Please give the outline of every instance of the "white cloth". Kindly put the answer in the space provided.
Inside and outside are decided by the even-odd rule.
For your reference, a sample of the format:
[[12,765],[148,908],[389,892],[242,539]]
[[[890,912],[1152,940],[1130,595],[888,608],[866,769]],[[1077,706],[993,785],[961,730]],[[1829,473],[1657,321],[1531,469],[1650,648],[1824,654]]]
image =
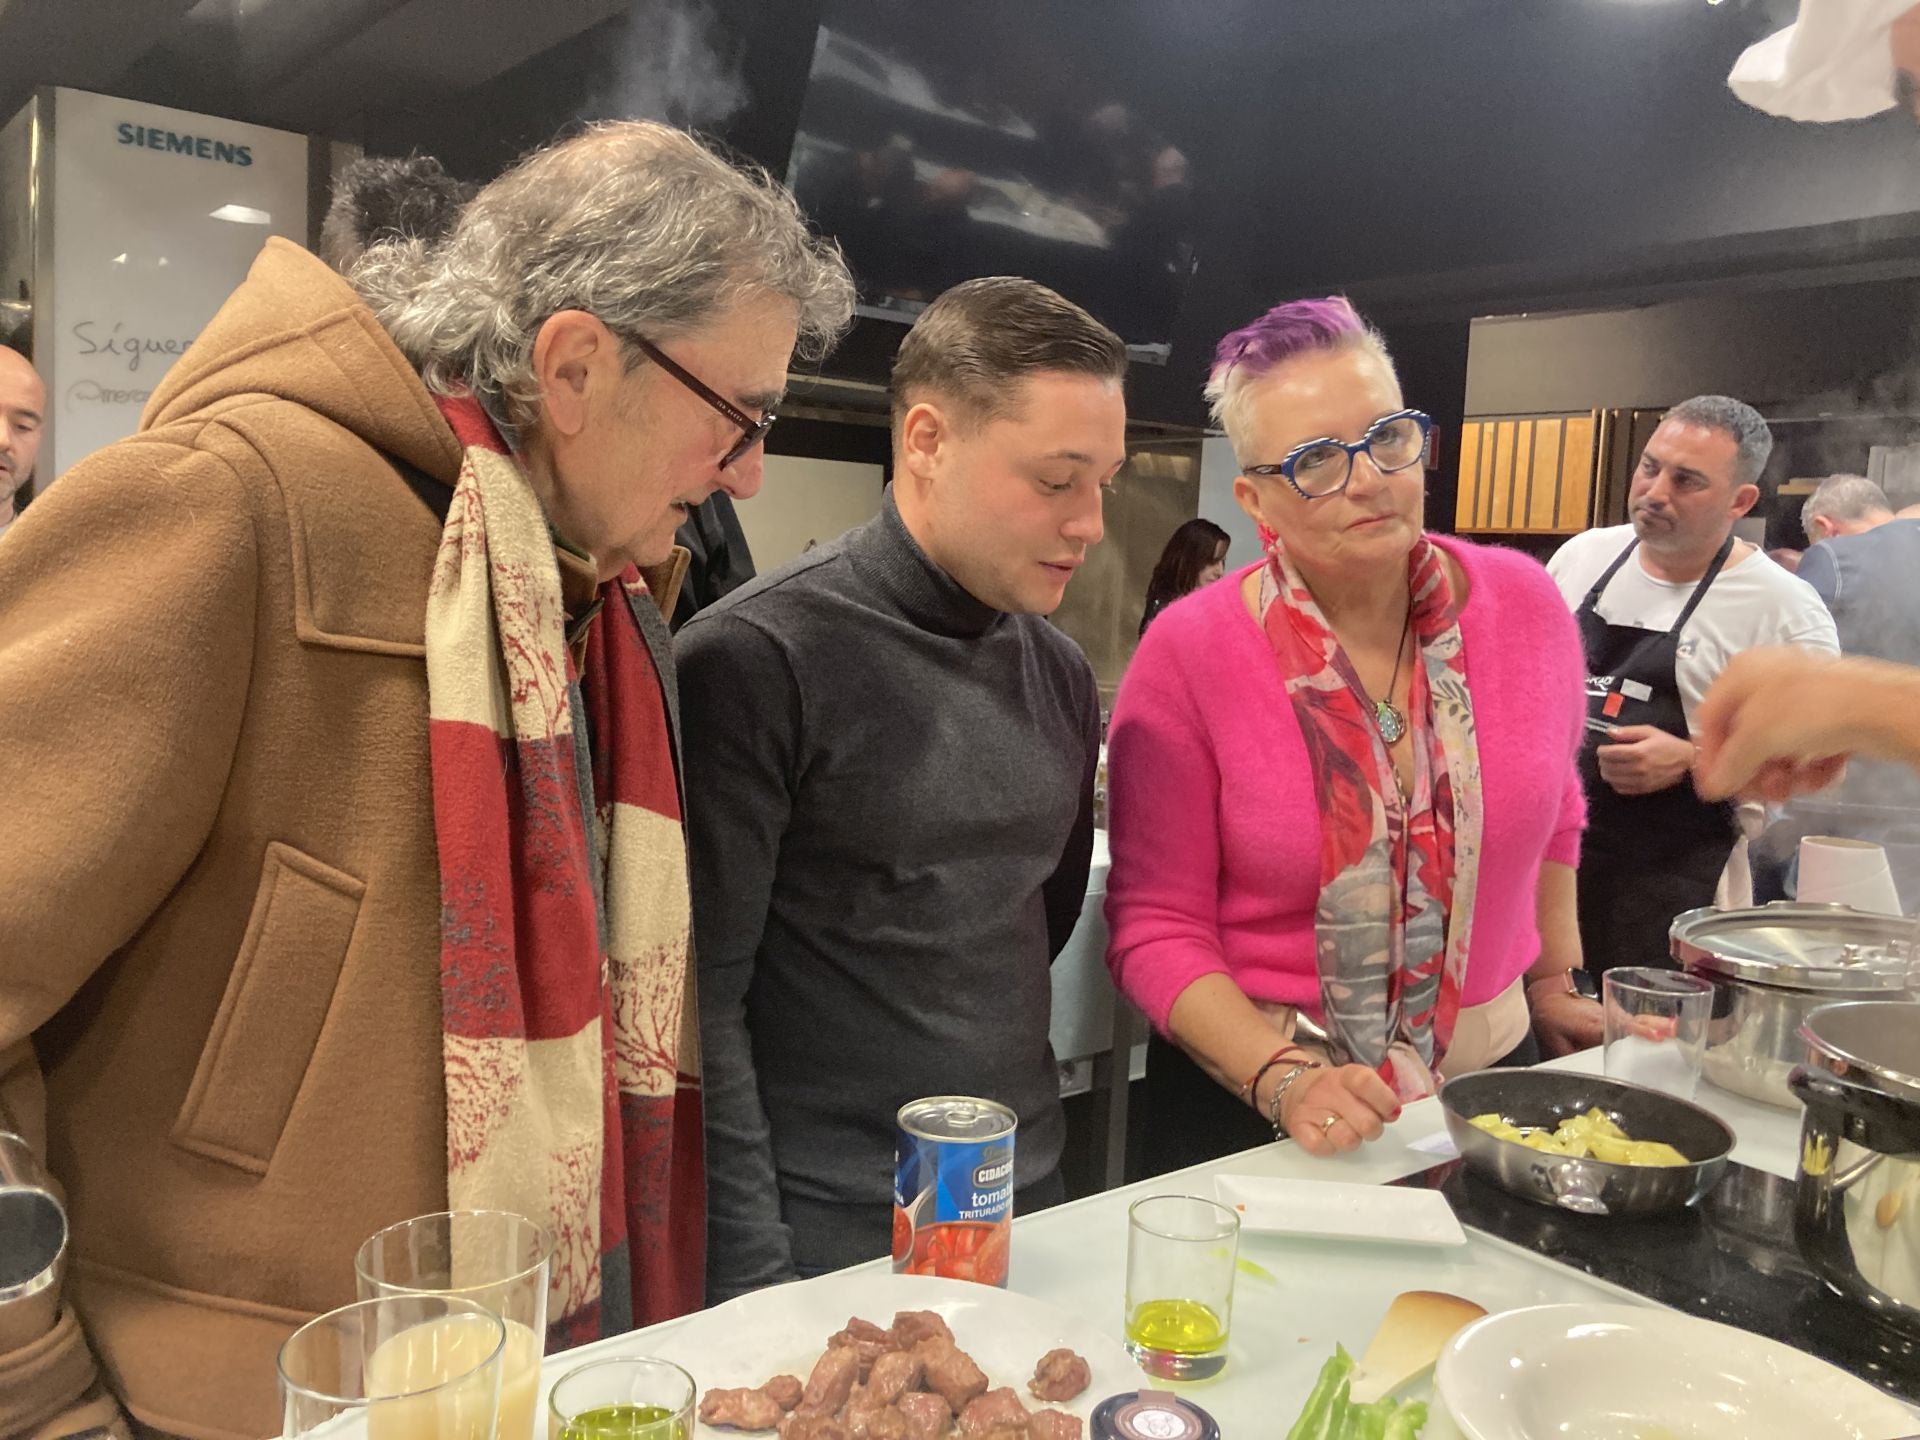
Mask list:
[[1914,6],[1914,0],[1801,0],[1797,22],[1745,50],[1729,76],[1729,86],[1742,101],[1765,112],[1794,120],[1820,122],[1858,120],[1895,106],[1895,72],[1888,33],[1892,23]]
[[[1733,655],[1754,646],[1790,643],[1837,655],[1839,647],[1834,621],[1814,589],[1755,549],[1743,559],[1729,559],[1684,627],[1679,638],[1676,678],[1689,725],[1705,692]],[[1671,629],[1698,582],[1673,583],[1654,578],[1642,565],[1643,552],[1638,550],[1611,579],[1595,609],[1607,623],[1660,631]],[[1577,611],[1590,587],[1635,536],[1630,524],[1584,532],[1569,539],[1550,560],[1547,567],[1571,610]]]

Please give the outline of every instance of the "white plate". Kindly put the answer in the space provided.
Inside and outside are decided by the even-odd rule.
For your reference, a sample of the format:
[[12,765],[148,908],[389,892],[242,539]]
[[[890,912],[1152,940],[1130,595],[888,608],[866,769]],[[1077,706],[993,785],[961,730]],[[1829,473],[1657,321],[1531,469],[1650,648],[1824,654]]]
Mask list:
[[[1054,1407],[1088,1420],[1096,1404],[1110,1395],[1145,1388],[1149,1382],[1119,1342],[1077,1316],[1019,1294],[965,1281],[884,1273],[840,1273],[756,1292],[694,1316],[654,1353],[689,1370],[700,1390],[758,1385],[783,1372],[805,1380],[830,1338],[855,1315],[886,1327],[901,1310],[933,1310],[947,1321],[960,1348],[975,1359],[994,1387],[1010,1387],[1037,1409],[1026,1388],[1042,1355],[1064,1345],[1088,1361],[1092,1383],[1074,1402]],[[738,1440],[737,1432],[716,1430],[703,1424],[696,1427],[700,1440]]]
[[1339,1182],[1219,1174],[1213,1181],[1218,1202],[1238,1212],[1243,1231],[1296,1234],[1327,1238],[1401,1242],[1430,1245],[1464,1245],[1467,1237],[1445,1197],[1436,1191]]
[[1879,1390],[1804,1352],[1739,1329],[1670,1311],[1633,1306],[1580,1304],[1531,1307],[1490,1316],[1467,1327],[1443,1350],[1436,1372],[1436,1393],[1465,1440],[1835,1440],[1893,1440],[1920,1432],[1920,1418]]

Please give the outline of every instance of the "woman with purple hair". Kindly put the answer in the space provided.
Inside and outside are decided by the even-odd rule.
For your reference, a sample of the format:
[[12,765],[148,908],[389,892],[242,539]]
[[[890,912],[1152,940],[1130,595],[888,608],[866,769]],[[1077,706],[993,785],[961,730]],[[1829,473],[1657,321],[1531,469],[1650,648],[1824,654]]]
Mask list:
[[1240,461],[1235,497],[1262,530],[1264,558],[1169,607],[1147,632],[1118,693],[1110,739],[1109,965],[1118,986],[1156,1025],[1143,1106],[1155,1168],[1170,1168],[1287,1135],[1318,1156],[1356,1148],[1447,1075],[1598,1043],[1601,1010],[1582,994],[1574,873],[1585,809],[1575,762],[1584,714],[1582,651],[1568,612],[1546,572],[1528,557],[1422,531],[1428,416],[1406,406],[1385,344],[1342,297],[1286,303],[1221,341],[1205,392]]

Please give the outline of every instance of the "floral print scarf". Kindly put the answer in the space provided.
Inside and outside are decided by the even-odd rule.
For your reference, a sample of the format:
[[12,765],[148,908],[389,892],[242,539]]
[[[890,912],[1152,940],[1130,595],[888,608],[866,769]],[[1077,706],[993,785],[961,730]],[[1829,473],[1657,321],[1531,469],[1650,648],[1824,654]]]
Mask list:
[[1414,784],[1404,803],[1368,697],[1325,617],[1276,537],[1259,585],[1259,620],[1272,646],[1307,749],[1321,819],[1320,888],[1314,926],[1323,1022],[1335,1060],[1373,1067],[1404,1100],[1431,1093],[1458,1014],[1470,942],[1483,813],[1476,732],[1455,601],[1442,555],[1424,536],[1409,553],[1410,627],[1416,650],[1407,720],[1413,748]]

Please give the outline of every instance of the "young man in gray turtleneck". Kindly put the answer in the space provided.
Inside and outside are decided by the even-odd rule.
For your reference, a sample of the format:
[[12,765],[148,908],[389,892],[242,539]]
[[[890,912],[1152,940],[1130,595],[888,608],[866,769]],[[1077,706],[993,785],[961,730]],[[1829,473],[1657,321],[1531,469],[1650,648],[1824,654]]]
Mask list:
[[1096,681],[1080,648],[1045,621],[1102,530],[1102,497],[1125,460],[1124,344],[1083,310],[1033,281],[995,277],[957,285],[923,313],[901,345],[892,376],[894,480],[874,521],[731,594],[684,627],[677,645],[689,812],[709,1189],[709,1301],[889,1254],[895,1111],[915,1097],[959,1093],[997,1099],[1017,1112],[1016,1211],[1057,1201],[1064,1123],[1048,1036],[1051,964],[1078,920],[1090,863],[1099,720]]

